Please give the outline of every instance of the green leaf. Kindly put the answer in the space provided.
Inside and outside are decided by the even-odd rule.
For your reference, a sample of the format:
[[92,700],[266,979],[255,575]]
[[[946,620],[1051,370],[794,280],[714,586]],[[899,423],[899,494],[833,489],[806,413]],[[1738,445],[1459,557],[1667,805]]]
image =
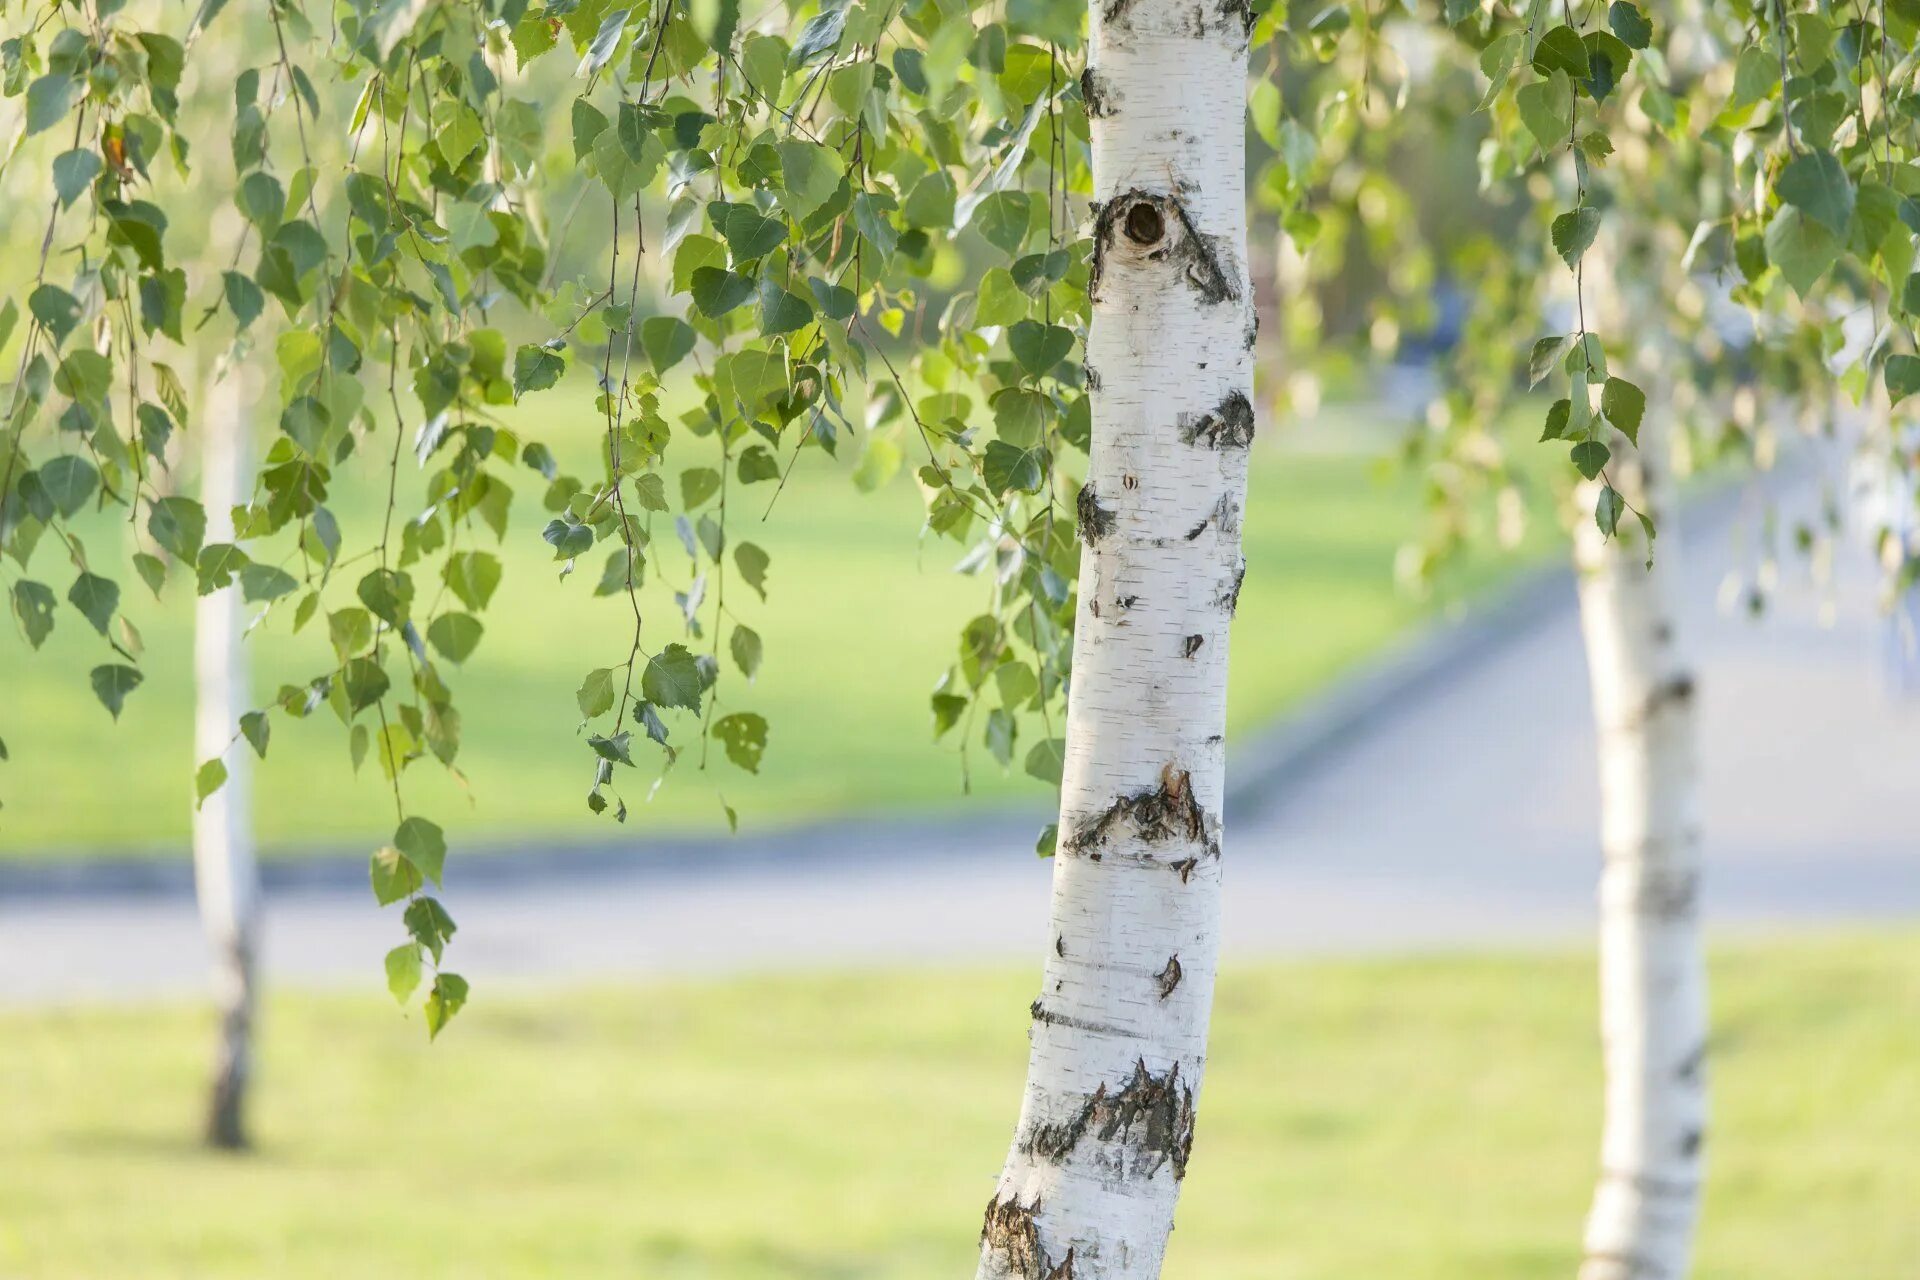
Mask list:
[[132,667],[120,664],[106,664],[94,668],[90,674],[90,681],[96,697],[107,708],[114,719],[118,719],[127,697],[143,680],[142,674]]
[[1624,508],[1624,501],[1621,495],[1609,485],[1602,488],[1596,500],[1595,521],[1603,536],[1610,538],[1614,535],[1621,514]]
[[1601,404],[1602,412],[1610,423],[1636,445],[1645,407],[1645,394],[1637,385],[1617,377],[1608,377],[1603,385]]
[[1557,70],[1578,78],[1586,77],[1590,70],[1586,48],[1579,33],[1565,24],[1554,27],[1541,38],[1535,49],[1531,65],[1541,76],[1550,76]]
[[1604,443],[1589,440],[1575,444],[1571,451],[1571,460],[1582,476],[1589,480],[1598,476],[1611,457],[1611,452]]
[[744,263],[758,259],[778,248],[788,238],[784,222],[763,216],[751,205],[715,201],[708,206],[709,215],[715,227],[725,240],[735,262]]
[[1566,334],[1539,338],[1533,345],[1528,362],[1529,386],[1537,386],[1553,369],[1567,348],[1570,340]]
[[1036,743],[1029,751],[1024,762],[1025,773],[1044,783],[1058,786],[1062,780],[1065,742],[1062,738],[1054,737]]
[[[769,280],[761,284],[759,294],[759,324],[763,335],[772,336],[800,329],[813,320],[813,308],[808,302]],[[696,283],[696,302],[698,288]]]
[[239,719],[240,730],[260,758],[265,758],[268,748],[271,730],[270,719],[265,711],[255,710],[243,713]]
[[435,1039],[464,1006],[468,999],[469,987],[465,980],[456,973],[441,972],[436,978],[424,1008],[424,1015],[431,1039]]
[[53,337],[55,346],[60,345],[81,319],[83,310],[79,300],[66,290],[51,284],[41,284],[28,297],[28,312],[44,326]]
[[1652,26],[1641,9],[1629,0],[1613,0],[1608,13],[1609,24],[1614,34],[1632,49],[1643,50],[1650,46],[1652,35]]
[[987,242],[1011,256],[1016,255],[1024,243],[1031,223],[1031,200],[1024,191],[1004,190],[988,195],[974,211],[971,222]]
[[71,518],[87,504],[98,486],[98,473],[90,461],[76,455],[64,455],[51,459],[38,469],[39,484],[63,518]]
[[423,970],[422,949],[418,943],[408,943],[394,948],[388,952],[385,958],[385,969],[389,990],[398,1003],[405,1005],[420,984]]
[[1896,354],[1888,358],[1885,369],[1885,384],[1892,404],[1897,404],[1908,396],[1920,391],[1920,356],[1909,354]]
[[204,512],[199,503],[184,497],[175,496],[160,499],[152,503],[147,530],[158,545],[172,554],[184,564],[195,565],[204,537],[206,521]]
[[1555,72],[1551,78],[1524,86],[1516,93],[1516,103],[1523,121],[1543,151],[1550,153],[1571,141],[1574,90],[1570,79],[1564,72]]
[[476,647],[483,635],[484,628],[480,621],[472,615],[464,612],[449,612],[438,616],[429,626],[427,636],[428,642],[447,659],[456,664],[463,663]]
[[1036,377],[1045,376],[1071,352],[1073,344],[1073,332],[1061,326],[1043,324],[1029,319],[1012,325],[1009,331],[1009,344],[1017,360],[1028,373]]
[[755,294],[756,288],[753,279],[725,269],[714,267],[701,267],[694,271],[691,282],[691,293],[696,307],[708,317],[718,319],[742,304]]
[[1839,160],[1825,151],[1811,151],[1798,156],[1785,167],[1776,181],[1775,191],[1784,204],[1795,207],[1839,236],[1845,236],[1854,211],[1855,192]]
[[370,867],[371,882],[377,900],[382,907],[401,900],[422,888],[423,882],[419,869],[395,848],[388,846],[378,850],[371,856]]
[[680,484],[683,507],[690,511],[702,505],[720,489],[723,478],[719,471],[709,467],[691,467],[680,474]]
[[75,580],[68,594],[68,601],[86,617],[98,633],[105,636],[118,605],[120,594],[117,584],[111,580],[83,571]]
[[87,148],[76,148],[60,155],[53,161],[53,175],[56,194],[62,207],[70,207],[78,197],[102,171],[103,165],[97,153]]
[[223,761],[217,757],[202,763],[196,773],[195,783],[196,797],[196,809],[204,805],[204,800],[218,790],[228,779],[228,771]]
[[41,132],[60,122],[66,115],[78,85],[70,75],[64,72],[53,72],[35,79],[28,87],[26,95],[26,132],[28,137]]
[[1555,218],[1551,228],[1551,237],[1554,248],[1571,269],[1577,266],[1582,256],[1594,241],[1601,222],[1601,210],[1592,206],[1583,206]]
[[692,327],[676,316],[653,316],[644,321],[640,328],[641,345],[655,373],[662,375],[693,351],[696,341],[696,334]]
[[56,598],[52,590],[43,584],[27,579],[22,579],[14,584],[11,594],[12,608],[21,624],[32,647],[38,649],[53,629]]
[[502,572],[499,560],[493,554],[482,551],[462,551],[449,556],[443,570],[443,579],[447,586],[470,610],[483,611],[500,583]]
[[734,554],[735,563],[744,580],[765,600],[767,596],[766,579],[770,561],[768,554],[753,542],[742,541],[736,546]]
[[546,389],[556,384],[565,370],[565,361],[562,351],[546,345],[522,344],[515,352],[513,376],[514,393],[517,398],[527,392]]
[[795,221],[803,223],[838,193],[844,171],[844,164],[838,153],[820,144],[798,139],[789,139],[776,144],[782,167],[783,187],[775,193]]
[[768,728],[766,720],[758,714],[744,712],[727,715],[715,722],[711,735],[720,740],[730,761],[751,773],[757,773],[766,744]]
[[1826,226],[1810,218],[1796,207],[1782,207],[1769,224],[1765,234],[1767,257],[1797,293],[1804,297],[1838,259],[1842,246],[1840,239]]
[[1548,409],[1548,419],[1540,431],[1540,440],[1543,444],[1550,439],[1559,439],[1567,437],[1567,421],[1572,415],[1572,400],[1563,398],[1552,402]]
[[446,844],[441,829],[429,820],[417,817],[407,817],[397,828],[393,843],[401,854],[429,880],[439,886],[446,855]]
[[975,318],[978,325],[1010,325],[1026,319],[1030,301],[1014,282],[1012,276],[1005,268],[995,267],[988,271],[982,279],[977,295]]
[[612,669],[602,668],[589,671],[575,695],[582,717],[592,719],[612,709],[615,693]]
[[742,484],[749,484],[777,479],[780,473],[778,462],[770,450],[763,445],[752,445],[741,454],[737,467],[737,475]]
[[362,578],[357,587],[358,598],[374,615],[395,628],[403,626],[409,619],[414,590],[410,574],[386,569],[373,569]]
[[982,476],[990,491],[997,495],[1012,491],[1035,493],[1043,486],[1045,474],[1045,450],[1037,447],[1022,448],[997,439],[988,443],[983,456]]
[[661,707],[682,707],[698,712],[703,685],[696,658],[684,645],[674,643],[666,646],[648,660],[642,675],[642,696],[648,701]]
[[442,958],[445,947],[457,931],[457,926],[442,904],[435,898],[426,895],[409,904],[403,914],[403,923],[414,940],[429,951],[437,963]]
[[762,662],[762,642],[757,633],[743,625],[735,624],[730,640],[730,650],[736,664],[750,682],[755,678]]

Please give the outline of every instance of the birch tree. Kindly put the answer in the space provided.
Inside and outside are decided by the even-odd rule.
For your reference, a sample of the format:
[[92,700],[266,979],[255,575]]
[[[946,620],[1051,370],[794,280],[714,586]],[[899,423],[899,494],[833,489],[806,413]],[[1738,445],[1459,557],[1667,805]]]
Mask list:
[[1219,944],[1227,631],[1241,587],[1240,531],[1254,418],[1251,399],[1254,328],[1246,269],[1244,95],[1249,21],[1243,9],[1132,0],[1094,10],[1086,77],[1096,200],[1087,365],[1093,405],[1089,478],[1077,501],[1083,553],[1049,940],[1041,991],[1032,1006],[1032,1050],[1020,1121],[982,1230],[982,1280],[1114,1280],[1157,1277],[1192,1145]]
[[[237,741],[241,735],[263,748],[266,720],[250,710],[251,695],[238,592],[232,587],[197,597],[195,605],[195,746],[202,765],[192,831],[195,892],[211,955],[213,990],[218,1020],[206,1131],[210,1145],[237,1149],[248,1145],[245,1106],[253,1069],[261,899],[253,836],[248,749]],[[207,513],[209,538],[218,544],[232,540],[233,509],[241,504],[248,474],[245,371],[234,367],[208,391],[199,422],[200,501]]]

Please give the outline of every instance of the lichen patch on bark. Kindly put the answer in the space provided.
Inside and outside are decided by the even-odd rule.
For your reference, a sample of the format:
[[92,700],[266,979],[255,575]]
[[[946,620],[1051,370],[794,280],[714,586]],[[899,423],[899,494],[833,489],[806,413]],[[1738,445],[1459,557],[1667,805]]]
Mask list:
[[1119,105],[1119,94],[1111,82],[1092,66],[1088,66],[1082,73],[1080,84],[1083,99],[1088,117],[1096,119],[1110,117],[1116,113]]
[[[1118,1174],[1147,1178],[1169,1166],[1176,1181],[1183,1179],[1190,1155],[1194,1129],[1194,1092],[1181,1078],[1178,1062],[1164,1073],[1155,1075],[1140,1058],[1131,1077],[1115,1089],[1102,1082],[1084,1101],[1073,1116],[1059,1123],[1034,1125],[1022,1147],[1036,1157],[1058,1163],[1074,1158],[1091,1161]],[[1090,1139],[1100,1145],[1085,1150]]]
[[1092,483],[1088,481],[1079,492],[1077,500],[1078,531],[1081,538],[1090,547],[1112,532],[1116,523],[1116,512],[1100,505]]
[[1255,413],[1249,398],[1239,390],[1233,390],[1214,409],[1202,414],[1182,414],[1178,421],[1181,438],[1185,443],[1213,449],[1246,448],[1251,444],[1255,431]]

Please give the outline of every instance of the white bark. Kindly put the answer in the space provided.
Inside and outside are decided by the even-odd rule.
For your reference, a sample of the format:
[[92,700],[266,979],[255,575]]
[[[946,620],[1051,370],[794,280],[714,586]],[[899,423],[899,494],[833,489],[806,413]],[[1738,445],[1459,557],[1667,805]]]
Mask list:
[[[1583,489],[1575,541],[1580,603],[1599,746],[1603,866],[1599,895],[1601,1013],[1606,1083],[1600,1178],[1587,1224],[1581,1280],[1679,1280],[1688,1272],[1701,1178],[1706,1115],[1707,1012],[1699,914],[1700,874],[1694,679],[1677,634],[1668,581],[1675,552],[1670,520],[1663,523],[1654,567],[1647,570],[1642,540],[1604,542],[1591,517],[1597,484]],[[1659,518],[1665,467],[1657,405],[1648,415],[1638,454],[1618,447],[1609,472],[1629,501]],[[1628,515],[1620,529],[1637,535],[1637,522]]]
[[[199,597],[196,603],[195,668],[196,692],[195,741],[196,762],[223,757],[229,780],[198,807],[193,818],[193,851],[198,904],[212,953],[213,990],[220,1019],[207,1122],[207,1140],[218,1147],[245,1146],[244,1102],[251,1071],[260,896],[250,816],[249,747],[243,742],[230,746],[241,714],[248,709],[249,690],[237,586]],[[208,543],[232,541],[232,506],[244,500],[247,448],[244,370],[234,367],[213,387],[196,430],[200,439],[201,497],[206,510]]]
[[1098,210],[1092,324],[1087,354],[1093,425],[1089,481],[1079,500],[1083,553],[1049,940],[1042,992],[1034,1004],[1029,1075],[1015,1140],[985,1217],[979,1275],[986,1280],[1142,1280],[1158,1276],[1192,1139],[1217,956],[1228,629],[1244,569],[1238,537],[1251,435],[1253,314],[1246,262],[1244,163],[1245,9],[1232,4],[1113,0],[1094,6],[1087,89]]

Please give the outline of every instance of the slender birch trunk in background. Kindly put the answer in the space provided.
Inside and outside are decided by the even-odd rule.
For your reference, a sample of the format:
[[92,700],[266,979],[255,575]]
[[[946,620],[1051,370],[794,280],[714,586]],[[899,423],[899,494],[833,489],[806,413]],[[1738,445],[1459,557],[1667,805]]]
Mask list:
[[[196,604],[195,667],[196,693],[195,744],[197,761],[224,758],[229,779],[196,809],[193,822],[195,882],[200,912],[212,951],[214,994],[220,1018],[206,1131],[207,1142],[221,1148],[247,1146],[244,1107],[251,1070],[260,897],[251,826],[248,748],[243,744],[229,748],[249,696],[237,585],[198,598]],[[202,499],[207,515],[207,542],[224,542],[232,539],[231,507],[245,498],[239,487],[246,472],[245,371],[234,367],[210,391],[199,424]]]
[[[1677,633],[1669,583],[1675,555],[1663,473],[1669,458],[1661,446],[1661,412],[1647,414],[1638,449],[1616,448],[1610,474],[1628,502],[1654,516],[1662,532],[1653,567],[1646,568],[1644,541],[1603,540],[1591,516],[1598,485],[1584,487],[1575,542],[1580,604],[1599,747],[1603,868],[1599,893],[1601,1014],[1606,1083],[1601,1172],[1587,1226],[1581,1280],[1680,1280],[1688,1271],[1701,1182],[1706,1113],[1706,984],[1700,924],[1700,875],[1694,678]],[[1639,533],[1630,516],[1619,527]]]
[[1084,75],[1098,204],[1087,369],[1093,424],[1089,480],[1078,501],[1083,558],[1044,986],[1032,1006],[1030,1071],[1012,1147],[985,1216],[979,1274],[985,1280],[1146,1280],[1158,1276],[1192,1142],[1218,949],[1227,638],[1244,571],[1239,535],[1251,435],[1254,316],[1246,267],[1244,154],[1247,12],[1232,2],[1196,6],[1166,0],[1110,0],[1093,8],[1090,63]]

